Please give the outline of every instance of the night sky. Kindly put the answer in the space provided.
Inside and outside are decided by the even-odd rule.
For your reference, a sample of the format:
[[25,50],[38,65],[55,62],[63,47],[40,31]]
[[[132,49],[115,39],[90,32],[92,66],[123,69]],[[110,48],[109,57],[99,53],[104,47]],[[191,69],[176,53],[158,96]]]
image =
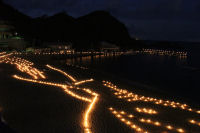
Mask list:
[[108,11],[126,25],[131,35],[140,38],[138,39],[153,40],[159,40],[182,41],[200,41],[200,0],[3,0],[8,3],[22,12],[30,16],[35,17],[41,16],[45,14],[52,15],[58,12],[65,11],[70,15],[74,17],[82,16],[96,10],[104,10]]

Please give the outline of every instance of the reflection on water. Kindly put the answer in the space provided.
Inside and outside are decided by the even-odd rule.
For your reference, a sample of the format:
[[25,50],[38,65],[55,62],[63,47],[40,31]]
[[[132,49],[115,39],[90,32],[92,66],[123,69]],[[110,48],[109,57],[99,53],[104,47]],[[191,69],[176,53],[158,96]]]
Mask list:
[[170,93],[177,94],[181,91],[181,95],[190,99],[196,100],[200,100],[197,95],[199,87],[198,83],[200,82],[200,77],[199,79],[200,71],[200,64],[198,60],[200,56],[194,51],[189,51],[187,54],[187,59],[183,56],[177,57],[173,56],[140,54],[140,53],[136,54],[126,55],[118,55],[112,56],[114,55],[107,56],[103,55],[82,57],[83,58],[73,58],[65,60],[68,64],[72,64],[76,66],[86,67],[92,70],[96,70],[111,74],[116,77],[120,77],[120,79],[125,79],[131,83],[137,83],[145,85],[157,89]]
[[103,62],[105,60],[109,60],[107,59],[111,60],[109,59],[113,60],[118,57],[122,55],[120,54],[116,54],[112,55],[114,54],[104,55],[103,53],[103,55],[87,56],[84,57],[70,58],[66,60],[66,64],[69,65],[75,66],[78,67],[86,67],[84,68],[91,67],[95,67],[95,64],[98,65],[98,63]]
[[[187,65],[187,57],[185,56],[175,56],[177,57],[172,56],[156,55],[152,54],[146,55],[144,55],[140,53],[136,53],[129,55],[125,55],[122,57],[121,57],[122,55],[121,54],[115,55],[101,55],[89,56],[73,58],[70,58],[66,60],[66,64],[69,65],[80,67],[93,67],[97,68],[96,67],[106,63],[107,61],[112,62],[114,61],[121,62],[121,59],[133,57],[131,58],[139,58],[145,62],[148,62],[156,59],[158,63],[170,62],[170,61],[176,64],[181,65]],[[129,62],[133,59],[130,59],[130,60],[126,62]]]

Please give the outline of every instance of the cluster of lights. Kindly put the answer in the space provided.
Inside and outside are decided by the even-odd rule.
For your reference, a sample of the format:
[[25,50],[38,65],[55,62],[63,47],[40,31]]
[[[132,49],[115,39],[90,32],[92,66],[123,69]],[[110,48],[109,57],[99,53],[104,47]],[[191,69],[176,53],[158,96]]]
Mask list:
[[88,102],[92,102],[92,100],[83,96],[81,96],[77,94],[76,94],[68,89],[67,86],[62,86],[62,87],[66,93],[77,99]]
[[154,121],[150,119],[146,119],[142,118],[138,120],[140,121],[140,122],[153,125],[156,126],[162,126],[168,130],[172,130],[171,131],[173,130],[180,133],[184,133],[185,132],[184,129],[180,128],[174,128],[173,126],[169,125],[160,124],[162,123],[158,121]]
[[7,57],[13,54],[14,53],[11,53],[7,54],[3,53],[0,55],[0,59]]
[[164,50],[152,49],[143,49],[141,52],[141,53],[155,55],[163,55],[172,56],[183,57],[187,57],[187,52],[177,51]]
[[112,84],[112,83],[107,81],[103,81],[104,86],[109,87],[111,90],[115,91],[114,95],[115,95],[120,99],[124,99],[129,102],[141,101],[144,102],[151,102],[155,104],[164,106],[168,107],[177,108],[184,110],[191,111],[189,112],[194,112],[200,114],[200,111],[198,110],[196,110],[191,108],[186,104],[180,104],[182,103],[172,101],[159,99],[148,97],[143,96],[141,95],[135,94],[126,90],[117,88],[118,87]]
[[94,96],[98,96],[98,94],[94,92],[89,89],[85,88],[81,89],[89,94],[93,95]]
[[141,121],[139,122],[150,124],[157,126],[161,126],[161,123],[157,121],[154,121],[150,119],[146,119],[142,118],[138,120]]
[[[53,52],[34,52],[32,53],[28,52],[30,53],[25,52],[27,53],[17,52],[13,52],[15,56],[16,55],[70,55],[74,54],[85,55],[93,54],[94,56],[94,54],[98,55],[103,54],[107,54],[110,52],[100,52],[96,51],[90,52],[91,51],[79,52],[74,52],[74,50],[66,50],[68,51]],[[116,55],[120,55],[124,53],[125,52],[115,52]]]
[[193,120],[189,120],[189,123],[200,126],[200,121]]
[[[23,77],[17,75],[13,75],[13,78],[20,80],[26,81],[29,82],[41,84],[46,85],[58,87],[62,87],[67,85],[64,84],[62,84],[50,82],[36,80],[27,78],[23,78]],[[70,87],[69,85],[68,87]]]
[[0,55],[6,54],[6,52],[0,52]]
[[91,103],[87,109],[84,116],[84,120],[83,124],[85,133],[91,133],[91,129],[89,123],[89,117],[91,113],[91,112],[94,108],[94,106],[96,103],[98,99],[98,95],[96,95],[93,99]]
[[72,54],[71,50],[69,53],[69,51],[67,52],[40,52],[30,53],[26,53],[16,52],[13,54],[18,55],[64,55],[68,54],[66,55]]
[[13,77],[19,80],[20,80],[36,83],[47,85],[55,86],[58,87],[63,88],[66,93],[75,98],[83,101],[90,102],[90,104],[85,113],[83,122],[84,130],[87,133],[91,133],[91,131],[89,123],[89,118],[91,113],[94,108],[94,106],[96,103],[98,99],[98,94],[94,92],[89,89],[84,88],[83,91],[87,92],[87,93],[92,95],[94,96],[93,100],[90,99],[79,95],[74,93],[74,92],[71,91],[67,88],[73,88],[72,86],[68,86],[61,84],[60,84],[49,82],[40,81],[31,79],[23,78],[19,76],[15,75]]
[[[145,130],[135,124],[129,120],[127,119],[131,119],[135,117],[135,116],[131,114],[127,114],[126,112],[122,111],[118,111],[111,107],[109,109],[112,113],[113,114],[114,114],[116,118],[117,118],[125,124],[131,128],[138,132],[148,133],[147,131],[143,131]],[[128,118],[126,118],[127,115]]]
[[31,62],[24,59],[23,59],[16,57],[11,57],[13,58],[9,57],[7,57],[3,59],[1,63],[11,64],[12,65],[16,65],[17,69],[22,72],[24,72],[32,77],[32,78],[37,79],[41,78],[44,79],[46,78],[43,73],[44,72],[40,71],[32,66],[35,65]]
[[73,84],[77,85],[84,84],[85,83],[94,81],[94,79],[88,79],[90,80],[85,80],[79,81]]
[[72,76],[61,70],[57,68],[53,67],[49,65],[46,65],[47,67],[53,70],[57,71],[61,73],[70,79],[74,82],[76,82],[73,84],[77,85],[84,84],[85,83],[94,81],[94,79],[90,79],[86,80],[78,81]]
[[142,108],[138,108],[137,106],[136,110],[137,112],[149,114],[157,114],[157,111],[156,111],[152,109]]
[[31,79],[25,78],[15,75],[13,77],[19,80],[28,81],[29,82],[41,84],[46,85],[58,87],[63,88],[65,92],[73,97],[75,97],[75,98],[83,101],[92,102],[90,101],[92,100],[87,98],[74,93],[74,92],[71,91],[67,88],[73,88],[73,86],[68,86],[64,84],[55,83],[51,82],[40,81]]
[[131,128],[136,130],[138,132],[148,133],[147,131],[143,131],[145,130],[140,127],[134,124],[131,120],[133,119],[137,119],[139,121],[137,122],[153,125],[158,127],[162,127],[168,130],[172,131],[172,130],[180,133],[184,133],[185,131],[181,128],[176,128],[170,125],[166,124],[162,124],[162,123],[158,121],[154,121],[150,119],[140,118],[139,118],[136,116],[128,113],[124,111],[118,111],[115,109],[111,107],[108,109],[110,110],[112,114],[114,114],[116,118],[117,118],[125,124]]
[[[82,90],[87,93],[95,97],[92,99],[88,98],[84,96],[82,96],[71,91],[71,89],[75,88],[79,90],[80,88],[71,86],[68,86],[64,84],[50,82],[42,81],[38,80],[33,77],[34,79],[27,78],[23,78],[23,77],[17,75],[13,75],[13,78],[20,80],[29,82],[34,83],[46,85],[58,87],[63,89],[66,93],[75,98],[82,101],[88,102],[90,103],[88,108],[86,110],[84,114],[83,121],[84,132],[89,133],[91,133],[91,127],[89,123],[90,123],[89,121],[92,110],[93,110],[96,103],[98,99],[98,94],[94,92],[89,89],[85,88],[81,89]],[[22,62],[29,66],[31,66],[34,64],[30,62],[25,60],[22,61],[22,59],[18,58],[17,59],[20,63],[16,63],[16,59],[17,58],[6,58],[4,61],[7,63],[13,64],[17,64],[18,65],[22,63]],[[69,75],[65,72],[59,69],[53,67],[49,65],[47,65],[47,67],[55,71],[57,71],[61,73],[69,78],[74,82],[76,82],[76,80],[71,76]],[[89,79],[91,80],[86,80],[79,82],[77,82],[79,84],[87,82],[90,82],[94,79]],[[25,68],[17,68],[20,70],[27,73],[27,71],[23,70]],[[38,69],[37,71],[39,71]]]
[[[23,59],[14,57],[13,58],[9,58],[4,54],[6,53],[2,53],[3,57],[3,62],[11,64],[15,64],[20,71],[29,74],[34,79],[24,78],[16,75],[12,76],[16,79],[34,83],[53,86],[61,88],[68,94],[76,99],[90,103],[84,114],[83,118],[83,122],[84,132],[87,133],[91,133],[90,117],[93,110],[98,100],[99,95],[89,89],[85,88],[81,88],[82,92],[83,91],[93,96],[93,98],[88,98],[75,93],[70,89],[80,89],[75,85],[79,85],[87,82],[91,82],[94,80],[92,79],[88,80],[78,81],[70,75],[63,71],[54,67],[47,65],[47,67],[53,70],[61,73],[70,79],[71,79],[75,86],[69,86],[65,84],[62,84],[42,81],[36,80],[40,78],[45,79],[44,73],[31,66],[35,65],[33,63]],[[200,111],[195,110],[188,107],[188,105],[184,104],[176,103],[172,101],[164,101],[164,100],[147,97],[135,94],[123,89],[119,89],[114,85],[111,83],[107,81],[103,81],[103,82],[105,86],[110,88],[114,91],[116,91],[114,93],[118,98],[127,100],[129,102],[134,101],[153,102],[153,103],[171,107],[176,108],[180,107],[179,108],[183,109],[200,114]],[[138,122],[143,123],[149,124],[166,128],[166,129],[174,131],[181,133],[186,132],[181,128],[176,128],[173,126],[165,124],[163,124],[158,121],[154,121],[150,119],[141,118],[137,118],[137,116],[130,114],[129,114],[124,111],[118,111],[112,108],[112,107],[108,109],[118,118],[118,119],[131,128],[138,132],[149,133],[137,125],[136,125],[130,120],[134,118],[138,119]],[[140,113],[153,114],[157,114],[157,111],[147,108],[138,108],[137,106],[136,111]],[[190,120],[189,122],[196,125],[200,126],[200,122],[198,122],[194,120]],[[1,55],[0,53],[0,57],[1,59]],[[9,53],[8,56],[10,55]]]
[[91,133],[91,130],[89,124],[89,119],[91,112],[94,108],[94,106],[96,103],[98,98],[98,94],[94,92],[89,89],[85,89],[85,87],[83,90],[88,93],[94,96],[93,100],[87,98],[74,93],[74,92],[71,91],[67,88],[73,88],[71,85],[70,87],[62,84],[59,84],[48,82],[39,81],[30,79],[23,78],[16,75],[12,76],[17,79],[26,81],[36,83],[47,85],[49,85],[63,88],[65,92],[75,98],[83,101],[90,102],[90,104],[85,113],[84,118],[83,127],[84,125],[84,131],[87,133]]
[[70,75],[65,72],[61,70],[56,68],[49,65],[46,65],[47,67],[53,70],[57,71],[61,73],[67,77],[74,82],[76,82],[76,79]]

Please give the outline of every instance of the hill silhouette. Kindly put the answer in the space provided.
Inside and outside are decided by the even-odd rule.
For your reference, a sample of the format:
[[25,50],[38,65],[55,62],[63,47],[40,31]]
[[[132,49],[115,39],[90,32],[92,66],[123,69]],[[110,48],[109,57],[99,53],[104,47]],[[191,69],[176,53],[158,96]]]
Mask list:
[[130,42],[134,41],[130,37],[127,29],[124,24],[119,21],[108,12],[104,11],[96,11],[84,16],[78,18],[74,18],[63,11],[52,16],[44,16],[36,18],[32,18],[18,11],[12,7],[6,4],[1,1],[0,4],[0,20],[4,20],[9,21],[16,27],[16,31],[20,33],[27,40],[33,43],[38,42],[37,45],[40,46],[44,42],[72,42],[76,48],[87,48],[96,47],[101,41],[105,41],[109,42],[114,43],[125,48]]

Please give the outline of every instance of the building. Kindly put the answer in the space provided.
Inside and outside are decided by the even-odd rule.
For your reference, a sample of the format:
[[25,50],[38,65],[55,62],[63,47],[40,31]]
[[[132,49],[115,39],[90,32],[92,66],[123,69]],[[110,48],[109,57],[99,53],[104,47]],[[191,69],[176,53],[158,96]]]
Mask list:
[[114,52],[112,51],[118,51],[121,49],[116,45],[108,42],[102,41],[104,42],[100,42],[100,49],[101,51],[112,52],[110,51]]
[[13,33],[14,27],[10,25],[8,25],[8,22],[2,21],[0,21],[0,40],[4,40],[8,39],[13,36]]
[[4,21],[0,21],[0,48],[6,49],[7,47],[8,49],[8,43],[9,39],[13,36],[13,31],[14,27],[9,25],[8,22]]
[[47,44],[47,41],[44,45],[52,50],[50,51],[52,52],[65,53],[69,53],[74,52],[74,49],[72,49],[72,43],[68,42],[69,43],[62,42],[64,43],[58,42],[48,42]]
[[0,21],[0,49],[6,50],[10,50],[14,49],[19,50],[23,50],[25,48],[26,44],[23,38],[19,36],[15,30],[14,26],[10,25],[12,24],[7,21]]

